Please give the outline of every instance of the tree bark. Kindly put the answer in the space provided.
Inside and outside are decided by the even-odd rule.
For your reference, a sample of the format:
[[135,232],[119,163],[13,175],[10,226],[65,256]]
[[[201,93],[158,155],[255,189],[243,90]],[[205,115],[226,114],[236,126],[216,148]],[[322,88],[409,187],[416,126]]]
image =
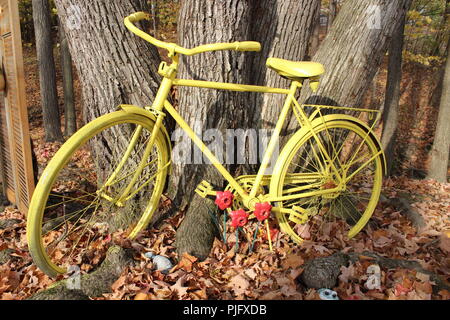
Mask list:
[[72,0],[56,0],[55,3],[59,13],[67,39],[72,57],[82,84],[83,98],[83,115],[86,122],[113,111],[122,103],[134,104],[142,107],[151,104],[160,82],[160,76],[156,73],[160,59],[156,48],[133,34],[124,26],[123,19],[127,16],[138,11],[148,11],[147,4],[144,0],[109,1],[95,0],[89,2]]
[[[253,40],[261,42],[262,46],[262,52],[253,55],[252,66],[252,73],[250,77],[250,83],[274,87],[289,88],[290,81],[281,77],[275,72],[266,67],[266,58],[273,57],[297,61],[305,60],[307,56],[310,42],[314,30],[315,18],[320,12],[321,0],[261,0],[252,2],[252,15],[251,32]],[[251,108],[250,113],[257,117],[253,121],[253,128],[273,129],[283,106],[285,95],[265,95],[251,94],[247,105]],[[253,22],[258,19],[258,24]],[[268,26],[263,28],[260,26]]]
[[445,73],[442,88],[442,92],[435,138],[431,152],[431,162],[428,177],[444,183],[447,182],[448,165],[449,161],[450,137],[449,133],[450,131],[450,47],[450,40],[447,51],[447,59],[445,67]]
[[111,292],[111,288],[114,283],[120,276],[126,267],[133,264],[133,250],[124,248],[117,246],[112,246],[108,251],[105,259],[95,271],[90,274],[80,276],[79,281],[79,288],[74,288],[70,286],[68,280],[63,280],[55,284],[50,288],[40,291],[27,300],[89,300],[89,298],[100,297],[104,294]]
[[[306,53],[312,29],[314,13],[319,7],[319,1],[287,1],[275,0],[253,1],[248,0],[212,1],[203,2],[188,0],[183,2],[179,19],[180,46],[191,47],[208,43],[254,40],[262,42],[263,47],[261,53],[216,52],[183,59],[180,77],[223,82],[247,83],[284,87],[288,85],[288,81],[280,77],[274,72],[268,71],[265,65],[266,60],[270,55],[287,59],[302,60]],[[207,91],[195,88],[179,88],[179,111],[192,127],[197,123],[201,133],[213,128],[221,131],[224,138],[226,129],[272,128],[282,106],[283,97],[242,93],[215,91]],[[181,209],[187,209],[186,217],[177,233],[176,244],[180,257],[185,251],[202,259],[208,256],[216,232],[208,211],[213,212],[217,210],[213,203],[200,198],[193,191],[201,180],[207,180],[219,189],[224,189],[223,179],[213,167],[205,165],[177,165],[173,171],[170,187],[170,195]],[[231,164],[226,166],[232,174],[244,174],[250,167]],[[237,151],[226,149],[227,154]],[[257,18],[258,24],[253,23]]]
[[[347,0],[343,5],[335,21],[334,25],[321,45],[313,60],[322,63],[327,70],[321,81],[321,86],[314,96],[309,88],[304,88],[299,101],[314,104],[337,105],[351,107],[360,107],[364,95],[381,63],[391,37],[400,24],[412,0],[395,0],[391,1],[383,0],[370,1]],[[291,133],[299,126],[293,118],[289,126]]]
[[51,32],[50,9],[48,0],[33,0],[32,2],[37,54],[40,78],[40,85],[41,99],[43,114],[45,133],[45,138],[47,142],[62,141],[63,137],[61,129],[56,82],[56,72],[53,51],[53,46]]
[[60,24],[59,30],[60,34],[60,44],[61,60],[63,79],[64,98],[65,116],[65,130],[64,135],[68,137],[72,136],[77,130],[77,121],[75,108],[73,80],[72,59],[67,41],[64,30]]
[[383,114],[383,128],[382,143],[387,160],[387,175],[390,176],[395,163],[395,148],[397,132],[399,106],[400,96],[401,94],[400,89],[402,77],[402,58],[403,54],[404,32],[406,17],[402,17],[402,21],[392,38],[389,50],[388,74],[386,92],[385,104]]
[[[142,107],[151,105],[156,93],[160,80],[157,70],[160,58],[156,48],[133,34],[124,25],[124,18],[138,11],[149,11],[145,0],[104,1],[100,0],[87,1],[67,0],[55,0],[56,4],[75,66],[82,85],[83,101],[83,119],[86,123],[98,117],[114,111],[122,104],[132,104]],[[121,135],[126,136],[131,132],[125,132],[106,133],[111,135],[98,139],[91,151],[102,156],[97,168],[106,168],[108,163],[115,161],[116,148],[124,148],[128,140],[117,138]],[[116,213],[115,217],[132,216],[133,212],[129,212],[129,206]],[[148,199],[143,198],[132,205],[138,208],[147,204]],[[112,223],[119,221],[126,223],[129,219],[116,218]],[[158,220],[159,211],[154,216],[153,222]],[[113,225],[114,229],[121,225]]]

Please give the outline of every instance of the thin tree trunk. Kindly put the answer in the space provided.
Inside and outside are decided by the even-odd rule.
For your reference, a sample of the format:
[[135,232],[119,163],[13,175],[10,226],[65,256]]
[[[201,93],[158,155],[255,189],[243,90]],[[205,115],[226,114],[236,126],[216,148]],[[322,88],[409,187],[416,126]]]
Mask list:
[[50,9],[48,0],[33,0],[32,2],[37,54],[40,78],[40,88],[46,141],[50,142],[63,140],[63,136],[61,130],[57,91],[56,84],[56,72],[53,51],[53,46],[51,32]]
[[401,94],[400,90],[402,75],[402,60],[404,37],[404,30],[406,17],[403,17],[402,21],[392,38],[389,50],[389,56],[388,73],[385,103],[383,114],[383,128],[382,143],[387,160],[387,176],[391,175],[395,160],[395,150],[397,131],[398,119],[399,103]]
[[447,61],[445,67],[445,73],[443,81],[443,86],[438,119],[434,143],[431,152],[431,162],[428,177],[441,182],[447,182],[448,165],[449,161],[450,137],[450,48],[450,40],[447,51]]
[[77,130],[77,121],[75,108],[73,80],[72,59],[69,48],[67,40],[65,34],[64,29],[60,24],[60,44],[61,60],[63,79],[64,98],[65,114],[65,130],[64,135],[68,137],[72,136]]
[[[319,1],[288,1],[274,0],[252,1],[248,0],[212,1],[203,2],[188,0],[183,2],[178,24],[181,46],[190,47],[208,43],[252,40],[262,42],[263,49],[261,53],[218,52],[183,58],[180,77],[225,82],[264,84],[271,86],[287,87],[289,82],[265,67],[266,59],[270,56],[296,60],[302,60],[305,56],[312,31],[314,13],[319,7]],[[225,136],[225,129],[273,128],[282,105],[283,97],[278,96],[203,90],[194,88],[180,88],[179,110],[192,126],[197,123],[202,133],[211,128],[218,129]],[[179,254],[186,252],[202,258],[207,258],[215,235],[215,230],[208,211],[215,212],[217,209],[213,203],[200,198],[193,192],[201,180],[207,180],[220,189],[224,190],[223,179],[212,166],[202,165],[176,166],[172,176],[170,194],[182,210],[189,204],[185,218],[177,233],[176,244]],[[249,166],[231,165],[227,166],[231,173],[242,174],[247,171]],[[223,149],[229,155],[236,150]]]
[[338,1],[336,0],[330,0],[330,4],[329,9],[330,11],[328,23],[328,31],[331,28],[336,18],[337,14],[337,9]]
[[[444,45],[445,38],[447,35],[447,27],[450,20],[450,0],[446,0],[446,2],[444,10],[442,14],[442,20],[436,36],[436,46],[432,53],[432,55],[436,56],[440,56],[441,52],[441,46]],[[446,52],[446,50],[444,47],[444,52]]]
[[[316,12],[313,35],[311,40],[311,44],[310,48],[309,53],[311,57],[314,56],[319,48],[320,44],[320,31],[321,27],[320,20],[320,9],[316,11]],[[320,7],[320,2],[319,5]]]
[[[441,55],[440,54],[442,48],[445,55],[448,49],[449,43],[447,43],[447,46],[443,48],[444,44],[444,40],[446,35],[447,25],[450,25],[450,0],[447,0],[446,3],[445,11],[443,12],[443,16],[436,42],[437,43],[435,51],[433,55],[437,56]],[[440,100],[442,93],[442,87],[445,70],[446,69],[442,69],[438,74],[436,78],[436,82],[437,84],[431,95],[430,101],[432,106],[438,108]]]

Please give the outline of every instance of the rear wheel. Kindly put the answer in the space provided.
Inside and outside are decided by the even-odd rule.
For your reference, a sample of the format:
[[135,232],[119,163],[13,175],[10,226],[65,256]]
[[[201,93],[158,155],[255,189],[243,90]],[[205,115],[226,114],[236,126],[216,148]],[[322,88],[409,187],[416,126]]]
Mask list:
[[164,188],[169,164],[169,150],[165,136],[159,132],[152,147],[149,146],[154,123],[151,119],[139,115],[118,111],[95,120],[84,127],[65,143],[48,165],[43,173],[34,193],[28,214],[27,235],[31,254],[35,262],[42,271],[51,276],[65,273],[69,266],[94,265],[102,259],[114,232],[124,230],[129,238],[133,238],[147,226],[158,207],[160,198]]
[[278,160],[282,163],[275,186],[277,197],[285,197],[286,199],[275,204],[279,209],[277,216],[281,229],[288,234],[295,242],[300,243],[306,240],[311,241],[331,241],[339,232],[344,233],[351,238],[361,231],[370,219],[378,203],[381,190],[383,173],[382,153],[377,143],[368,133],[366,129],[353,122],[345,120],[337,120],[323,123],[315,128],[313,132],[300,132],[291,139]]

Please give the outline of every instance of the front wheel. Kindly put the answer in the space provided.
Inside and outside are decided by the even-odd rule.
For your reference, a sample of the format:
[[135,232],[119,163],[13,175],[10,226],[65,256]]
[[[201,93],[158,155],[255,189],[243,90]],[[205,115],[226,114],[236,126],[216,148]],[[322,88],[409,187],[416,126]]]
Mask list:
[[44,171],[33,195],[28,214],[27,235],[30,251],[34,261],[40,269],[50,276],[64,274],[69,266],[94,266],[104,255],[113,233],[121,230],[125,231],[129,238],[133,238],[147,226],[158,207],[165,184],[170,162],[168,141],[160,129],[154,140],[153,147],[149,144],[154,126],[154,121],[144,116],[122,111],[118,111],[96,119],[81,129],[65,143],[50,162]]
[[279,158],[274,181],[271,187],[271,193],[282,200],[275,203],[278,208],[277,217],[281,229],[299,244],[305,241],[331,241],[340,235],[345,235],[351,238],[361,231],[370,219],[378,203],[381,191],[383,172],[383,154],[377,141],[369,132],[367,128],[348,120],[335,120],[333,121],[323,121],[311,131],[301,130],[290,140],[282,152]]

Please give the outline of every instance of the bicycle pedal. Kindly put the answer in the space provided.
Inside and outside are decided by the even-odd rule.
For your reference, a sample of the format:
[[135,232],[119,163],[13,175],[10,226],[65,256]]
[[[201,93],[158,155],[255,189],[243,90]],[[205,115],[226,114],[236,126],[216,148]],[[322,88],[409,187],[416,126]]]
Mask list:
[[195,191],[197,194],[203,198],[207,198],[209,196],[216,196],[216,192],[214,191],[212,186],[209,182],[205,181],[202,181],[198,186]]
[[297,224],[305,224],[308,220],[309,217],[306,210],[298,206],[294,206],[293,208],[289,210],[289,220]]

